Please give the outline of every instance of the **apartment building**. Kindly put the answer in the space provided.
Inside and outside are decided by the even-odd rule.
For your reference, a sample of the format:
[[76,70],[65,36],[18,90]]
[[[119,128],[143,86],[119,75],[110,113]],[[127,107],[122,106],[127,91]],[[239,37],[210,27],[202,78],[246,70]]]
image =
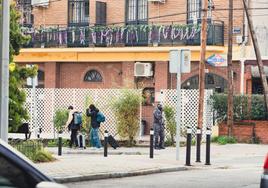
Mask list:
[[[15,58],[15,62],[22,65],[31,64],[37,64],[39,68],[38,80],[38,87],[51,88],[141,88],[148,97],[147,104],[143,109],[143,118],[150,123],[152,110],[150,104],[154,102],[154,96],[162,89],[176,88],[176,75],[169,73],[169,50],[174,49],[189,49],[191,53],[191,72],[182,74],[182,88],[189,89],[197,89],[200,55],[200,28],[202,8],[201,0],[72,0],[18,0],[17,5],[22,14],[21,23],[23,32],[31,37],[30,42],[24,46],[20,54]],[[252,49],[246,20],[241,0],[234,0],[234,10],[233,45],[233,76],[235,93],[262,93],[262,88],[255,70],[256,64],[254,57],[251,53]],[[227,52],[228,14],[228,1],[216,0],[209,0],[208,15],[207,56],[208,60],[214,57],[225,59]],[[206,67],[206,76],[205,80],[207,89],[212,89],[216,92],[225,92],[227,88],[227,71],[226,66],[217,66],[208,63]],[[249,6],[254,6],[250,1]],[[268,61],[264,60],[265,66]],[[254,21],[259,18],[254,17]]]
[[[131,88],[139,87],[147,88],[154,93],[162,89],[175,87],[176,76],[168,72],[169,53],[170,49],[186,48],[191,50],[191,73],[182,75],[182,87],[187,88],[198,88],[198,63],[200,59],[200,34],[201,0],[105,0],[101,1],[87,0],[20,0],[17,5],[22,13],[23,32],[32,37],[31,41],[21,50],[21,54],[15,58],[16,62],[22,64],[38,64],[40,71],[41,87],[52,88]],[[229,7],[226,2],[218,0],[209,1],[208,24],[207,57],[217,54],[226,55],[227,29],[228,11],[223,9]],[[226,89],[226,67],[214,67],[207,64],[206,87],[222,92]],[[235,51],[239,51],[239,45],[243,42],[236,39],[244,38],[244,11],[234,11],[234,29],[235,33],[234,40]],[[134,68],[136,62],[149,63],[152,70],[150,75],[136,76]],[[240,62],[238,57],[234,62],[234,76],[236,93],[241,90]],[[234,0],[235,7],[242,7],[241,0]]]

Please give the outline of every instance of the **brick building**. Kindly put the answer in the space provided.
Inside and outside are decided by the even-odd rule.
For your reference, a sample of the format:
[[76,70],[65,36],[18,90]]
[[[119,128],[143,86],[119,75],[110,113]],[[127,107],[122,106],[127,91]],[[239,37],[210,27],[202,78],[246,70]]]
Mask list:
[[[201,0],[102,0],[98,1],[92,0],[59,0],[55,1],[41,0],[19,0],[18,5],[23,14],[21,22],[25,34],[31,35],[32,39],[15,59],[16,63],[23,65],[28,64],[37,64],[39,68],[39,87],[52,88],[141,88],[152,97],[162,89],[176,88],[176,76],[169,73],[169,50],[186,48],[191,50],[191,73],[182,74],[182,88],[198,88],[198,68],[200,57],[200,29],[196,24],[200,23],[201,9]],[[252,93],[252,62],[246,59],[247,50],[251,48],[246,40],[248,34],[243,10],[234,11],[234,61],[233,59],[235,93]],[[220,0],[209,1],[208,24],[207,57],[217,54],[227,54],[228,12],[223,9],[228,8],[228,3]],[[217,92],[225,92],[227,84],[227,72],[226,67],[216,67],[206,64],[206,88],[213,89]],[[152,68],[152,75],[142,76],[135,76],[135,66],[136,62],[149,63]],[[150,123],[151,119],[152,106],[146,106],[143,116]],[[234,8],[242,8],[242,1],[234,0]]]

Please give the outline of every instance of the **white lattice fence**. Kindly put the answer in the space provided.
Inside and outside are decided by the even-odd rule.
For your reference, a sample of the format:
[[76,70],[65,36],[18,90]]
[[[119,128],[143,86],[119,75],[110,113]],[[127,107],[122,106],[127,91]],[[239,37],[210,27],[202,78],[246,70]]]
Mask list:
[[[186,127],[191,127],[193,132],[193,136],[195,136],[197,124],[198,110],[198,101],[199,95],[198,90],[183,90],[185,89],[181,90],[181,132],[182,136],[186,137]],[[207,127],[211,127],[213,123],[213,118],[212,107],[209,99],[212,94],[213,94],[212,90],[206,90],[205,92],[204,107],[203,126],[203,130],[204,132]],[[174,111],[176,111],[177,95],[177,94],[176,90],[163,90],[163,105],[165,106],[169,106],[173,107]],[[202,135],[205,136],[205,134]]]
[[[113,111],[112,106],[112,102],[117,99],[123,94],[125,90],[115,89],[36,89],[34,94],[32,89],[25,89],[27,96],[26,107],[30,115],[30,119],[29,121],[31,128],[35,128],[39,127],[42,128],[42,138],[52,138],[56,136],[53,124],[53,117],[57,109],[67,109],[71,105],[75,107],[79,111],[85,112],[87,107],[86,102],[87,100],[89,104],[94,103],[99,110],[104,113],[106,117],[106,121],[101,125],[101,131],[108,130],[111,134],[116,135],[116,118]],[[130,92],[141,95],[141,90],[127,90]],[[64,137],[69,137],[69,134],[67,134],[67,130],[65,130]],[[36,98],[36,105],[34,105],[34,95]],[[33,118],[35,113],[37,115]],[[36,119],[36,121],[32,120]]]

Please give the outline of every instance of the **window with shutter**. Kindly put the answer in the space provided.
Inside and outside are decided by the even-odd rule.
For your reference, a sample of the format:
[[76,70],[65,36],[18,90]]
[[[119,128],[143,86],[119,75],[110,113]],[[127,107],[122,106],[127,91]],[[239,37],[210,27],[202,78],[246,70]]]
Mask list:
[[106,2],[102,2],[96,1],[96,25],[106,25],[106,19],[107,15],[106,10]]

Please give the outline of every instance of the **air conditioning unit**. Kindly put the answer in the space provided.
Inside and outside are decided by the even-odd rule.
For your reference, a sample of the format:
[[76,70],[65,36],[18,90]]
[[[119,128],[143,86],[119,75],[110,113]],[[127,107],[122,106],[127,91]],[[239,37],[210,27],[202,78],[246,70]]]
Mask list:
[[160,3],[164,3],[163,4],[167,1],[165,0],[148,0],[148,2]]
[[139,77],[146,77],[153,76],[152,65],[151,63],[145,63],[137,62],[135,63],[134,72],[134,76]]

